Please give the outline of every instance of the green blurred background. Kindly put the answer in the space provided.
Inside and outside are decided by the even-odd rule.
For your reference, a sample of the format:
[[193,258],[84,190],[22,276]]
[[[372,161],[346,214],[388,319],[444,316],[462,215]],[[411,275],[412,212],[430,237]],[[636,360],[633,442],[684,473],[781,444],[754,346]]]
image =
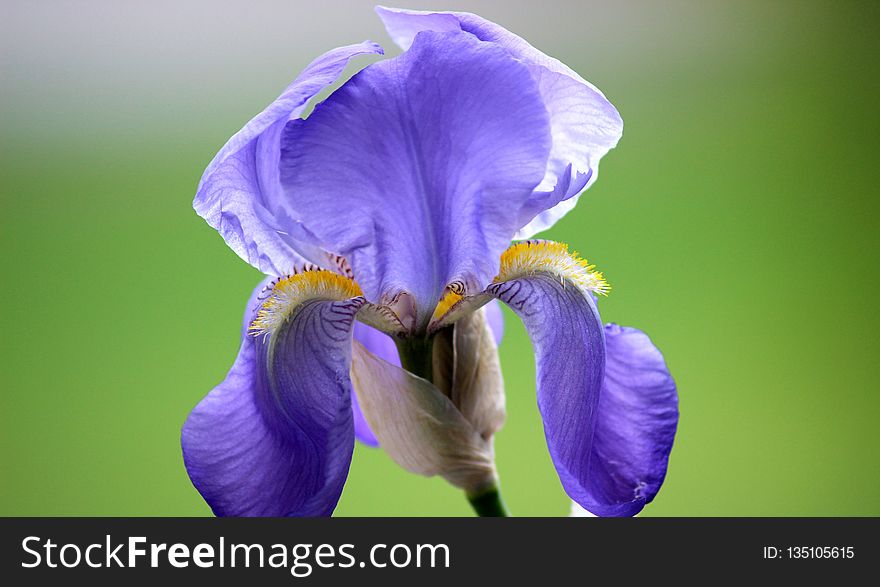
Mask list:
[[[409,2],[410,7],[467,9],[503,24],[594,81],[618,107],[626,123],[624,138],[603,162],[600,180],[546,237],[566,241],[605,271],[615,289],[600,307],[605,319],[643,328],[663,351],[680,387],[681,423],[664,488],[642,515],[880,515],[878,311],[878,155],[880,151],[878,5],[874,3],[824,2],[507,2]],[[200,173],[225,140],[274,97],[313,58],[328,48],[369,38],[391,46],[369,2],[5,2],[0,15],[0,248],[0,515],[208,515],[210,511],[187,479],[179,451],[179,429],[188,412],[225,374],[236,353],[243,303],[259,277],[190,208]],[[497,460],[506,498],[515,515],[566,515],[569,505],[549,460],[535,403],[533,358],[523,327],[509,312],[501,353],[508,393],[508,422],[497,438]],[[338,515],[471,515],[464,496],[441,480],[417,477],[400,470],[383,452],[358,446]]]

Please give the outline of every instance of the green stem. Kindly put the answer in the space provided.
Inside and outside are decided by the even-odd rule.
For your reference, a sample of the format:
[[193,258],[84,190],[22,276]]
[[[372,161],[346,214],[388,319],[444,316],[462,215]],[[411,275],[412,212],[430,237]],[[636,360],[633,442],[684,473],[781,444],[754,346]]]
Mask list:
[[501,496],[498,486],[496,485],[488,489],[475,494],[468,494],[467,496],[470,503],[479,517],[509,517],[510,513],[507,508]]
[[402,367],[411,373],[427,380],[433,382],[433,337],[410,337],[412,338],[396,339],[395,341],[398,349]]
[[[433,354],[434,338],[414,336],[395,340],[401,362],[401,366],[408,371],[433,383]],[[472,493],[467,493],[467,497],[477,515],[481,517],[508,517],[510,514],[501,496],[497,483],[493,483],[492,485]]]

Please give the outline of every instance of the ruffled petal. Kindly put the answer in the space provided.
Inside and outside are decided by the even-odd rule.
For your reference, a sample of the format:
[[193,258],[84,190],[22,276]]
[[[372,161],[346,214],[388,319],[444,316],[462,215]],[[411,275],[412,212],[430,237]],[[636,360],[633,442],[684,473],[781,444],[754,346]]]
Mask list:
[[345,301],[312,301],[304,303],[284,326],[267,338],[244,337],[238,357],[225,380],[206,396],[190,414],[183,427],[181,440],[185,465],[192,481],[217,516],[319,516],[333,513],[348,472],[354,443],[354,432],[350,398],[351,328],[362,298]]
[[549,114],[553,138],[553,145],[544,179],[522,211],[517,239],[525,239],[551,226],[574,206],[578,194],[597,178],[599,161],[619,140],[622,134],[623,122],[617,111],[599,90],[566,65],[534,48],[528,42],[500,26],[473,14],[461,12],[427,12],[377,7],[377,12],[395,43],[404,49],[408,49],[420,31],[449,31],[462,30],[472,34],[481,40],[497,44],[527,65],[536,82]]
[[520,225],[520,211],[544,175],[551,141],[547,113],[529,70],[502,48],[459,33],[422,33],[402,56],[370,65],[337,90],[306,119],[290,122],[282,137],[281,179],[288,197],[285,203],[286,215],[300,220],[323,248],[346,257],[368,299],[386,304],[403,292],[413,296],[417,326],[424,328],[447,285],[457,280],[476,291],[483,289],[497,272],[498,258]]
[[593,445],[590,474],[594,505],[587,508],[597,515],[634,515],[655,497],[665,477],[678,421],[678,404],[676,386],[661,354],[646,334],[636,329],[610,324],[605,326],[606,355],[605,372]]
[[278,182],[279,142],[281,131],[288,121],[299,116],[311,98],[336,80],[352,57],[367,53],[382,53],[382,48],[370,41],[361,44],[338,48],[323,55],[310,64],[285,90],[277,99],[236,133],[216,155],[203,174],[194,202],[194,208],[213,228],[217,229],[230,247],[247,262],[268,275],[284,275],[305,258],[320,263],[322,251],[309,241],[310,237],[297,222],[276,213],[281,192]]

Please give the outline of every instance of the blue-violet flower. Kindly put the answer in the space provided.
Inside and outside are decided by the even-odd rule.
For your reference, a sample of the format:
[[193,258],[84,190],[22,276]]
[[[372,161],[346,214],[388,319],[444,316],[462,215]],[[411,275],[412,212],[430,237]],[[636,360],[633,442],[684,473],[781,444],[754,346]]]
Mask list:
[[678,419],[676,388],[661,355],[646,335],[635,329],[601,324],[595,296],[608,292],[604,277],[561,243],[527,239],[549,227],[574,206],[580,193],[597,179],[599,161],[622,137],[622,119],[602,93],[572,70],[501,27],[470,13],[406,11],[380,7],[376,10],[403,54],[365,67],[302,118],[312,98],[339,78],[352,56],[383,53],[377,44],[366,42],[329,51],[309,65],[274,102],[236,133],[209,164],[199,185],[194,207],[238,255],[267,275],[246,305],[239,355],[226,378],[195,407],[182,429],[182,448],[188,475],[217,516],[329,515],[334,511],[348,473],[355,439],[381,447],[410,472],[443,476],[477,502],[498,489],[491,441],[504,420],[504,394],[497,349],[501,320],[497,300],[507,304],[525,325],[533,343],[537,370],[537,395],[548,447],[565,491],[576,503],[596,515],[632,516],[655,496],[664,478]]

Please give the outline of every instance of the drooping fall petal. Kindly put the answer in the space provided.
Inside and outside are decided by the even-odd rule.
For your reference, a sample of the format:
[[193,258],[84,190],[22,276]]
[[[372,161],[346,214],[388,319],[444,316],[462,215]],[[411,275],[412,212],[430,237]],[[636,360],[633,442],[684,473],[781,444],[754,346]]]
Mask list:
[[534,347],[536,358],[538,403],[550,452],[565,491],[579,505],[594,514],[605,516],[630,516],[639,512],[656,494],[664,478],[678,418],[676,389],[662,356],[643,332],[614,325],[602,326],[594,296],[608,291],[603,275],[560,243],[532,241],[513,245],[502,257],[501,275],[486,291],[504,302],[523,320]]
[[195,407],[184,424],[181,439],[185,465],[192,482],[218,516],[319,516],[333,513],[348,472],[354,441],[354,430],[350,397],[351,332],[354,318],[364,298],[346,300],[313,299],[298,303],[286,320],[268,336],[244,336],[238,357],[226,378]]

